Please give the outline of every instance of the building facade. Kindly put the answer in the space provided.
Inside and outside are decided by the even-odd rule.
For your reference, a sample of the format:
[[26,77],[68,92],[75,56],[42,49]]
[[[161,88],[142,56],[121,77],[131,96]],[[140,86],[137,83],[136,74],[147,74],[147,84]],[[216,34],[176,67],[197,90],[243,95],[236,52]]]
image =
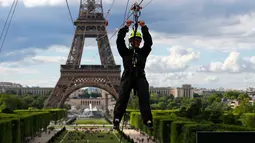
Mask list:
[[194,96],[194,88],[189,84],[183,84],[182,87],[173,88],[169,87],[150,87],[150,93],[152,93],[160,95],[166,95],[168,96],[172,95],[176,98],[177,97],[184,97],[193,98]]
[[15,94],[22,95],[29,95],[27,94],[36,95],[49,95],[53,89],[53,88],[48,87],[50,88],[44,87],[45,88],[35,87],[19,87],[21,88],[15,87],[0,87],[1,90],[0,91],[3,93],[9,91],[14,91],[17,93]]
[[109,93],[103,90],[102,91],[102,97],[94,98],[90,98],[74,99],[70,99],[70,98],[64,103],[70,104],[72,106],[81,106],[81,108],[89,108],[91,103],[92,107],[92,108],[97,107],[95,108],[100,109],[112,111],[116,102],[114,98],[112,97],[114,96],[109,95]]

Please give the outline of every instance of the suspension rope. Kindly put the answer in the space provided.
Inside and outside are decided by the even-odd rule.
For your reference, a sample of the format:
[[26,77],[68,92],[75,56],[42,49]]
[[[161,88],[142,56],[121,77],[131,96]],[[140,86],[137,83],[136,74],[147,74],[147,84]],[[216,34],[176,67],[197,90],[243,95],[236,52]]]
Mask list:
[[12,10],[15,3],[15,0],[13,0],[13,2],[11,6],[11,9],[9,11],[7,18],[6,18],[4,26],[0,36],[0,39],[1,41],[4,31],[5,28],[9,18]]
[[[73,19],[69,5],[68,0],[66,0],[66,4],[69,14],[72,24],[73,25],[74,20]],[[73,26],[74,30],[75,32],[75,26]]]
[[115,2],[115,0],[113,0],[112,4],[111,5],[106,14],[105,19],[108,19],[108,17],[110,14],[110,12]]
[[143,5],[143,9],[149,5],[153,0],[150,0],[144,7]]
[[[1,34],[0,39],[1,40],[3,32],[5,28],[11,12],[12,11],[11,17],[9,23],[7,27],[7,29],[5,33],[3,41],[0,48],[0,54],[2,50],[7,36],[9,29],[10,26],[15,12],[18,2],[18,0],[15,1],[15,0],[13,2],[7,18],[3,29]],[[14,9],[13,7],[14,5]],[[12,10],[13,8],[13,12]]]
[[125,23],[127,15],[127,13],[126,15],[129,3],[129,0],[127,0],[125,11],[124,16],[123,22]]

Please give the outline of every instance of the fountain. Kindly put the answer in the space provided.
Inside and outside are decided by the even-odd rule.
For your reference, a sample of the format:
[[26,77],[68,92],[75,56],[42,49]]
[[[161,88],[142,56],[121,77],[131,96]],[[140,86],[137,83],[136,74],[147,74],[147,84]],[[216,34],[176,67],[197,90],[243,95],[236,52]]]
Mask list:
[[99,118],[100,117],[101,118],[103,116],[101,111],[99,111],[95,106],[93,109],[91,102],[89,105],[89,108],[86,108],[84,109],[82,114],[77,116],[79,117],[77,118]]

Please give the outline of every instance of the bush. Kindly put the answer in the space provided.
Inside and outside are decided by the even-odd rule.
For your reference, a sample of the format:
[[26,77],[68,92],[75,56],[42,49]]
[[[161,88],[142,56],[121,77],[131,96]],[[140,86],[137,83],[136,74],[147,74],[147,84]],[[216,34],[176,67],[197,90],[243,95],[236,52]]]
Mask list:
[[238,125],[242,125],[242,124],[239,120],[239,115],[235,115],[231,112],[227,112],[229,113],[224,114],[222,117],[223,124],[229,124]]
[[13,113],[13,110],[9,109],[11,108],[6,107],[2,109],[2,113]]
[[[255,117],[253,113],[245,114],[242,117],[242,122],[247,126],[229,125],[230,124],[240,124],[239,117],[239,115],[235,115],[231,113],[224,114],[220,119],[218,114],[214,114],[214,112],[206,112],[210,120],[204,121],[192,121],[186,118],[176,116],[175,113],[166,112],[162,111],[158,113],[154,111],[153,116],[154,132],[152,133],[148,132],[146,127],[141,123],[143,122],[141,117],[140,112],[130,112],[130,122],[131,126],[139,129],[153,136],[162,143],[196,143],[196,133],[199,131],[254,131],[255,129],[250,127],[253,127],[255,121]],[[210,121],[218,122],[221,120],[226,124],[216,124]]]
[[13,114],[10,114],[0,113],[0,142],[6,143],[8,142],[19,143],[24,141],[26,136],[27,137],[31,136],[31,137],[35,136],[37,132],[40,132],[42,128],[46,129],[52,119],[57,120],[61,119],[62,117],[66,117],[63,115],[66,115],[65,110],[59,110],[51,109],[53,110],[48,109],[46,110],[34,110],[36,111],[30,110],[15,110]]
[[241,116],[241,121],[244,126],[251,128],[255,128],[255,113],[246,113]]
[[176,121],[172,123],[171,126],[171,143],[183,143],[184,141],[183,134],[184,136],[183,128],[185,124],[195,124],[194,122],[188,121]]

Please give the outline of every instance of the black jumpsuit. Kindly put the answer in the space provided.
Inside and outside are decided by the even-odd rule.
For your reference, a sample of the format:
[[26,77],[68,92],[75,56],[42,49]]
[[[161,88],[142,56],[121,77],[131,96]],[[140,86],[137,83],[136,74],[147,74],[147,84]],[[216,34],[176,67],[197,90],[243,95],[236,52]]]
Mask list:
[[142,48],[135,48],[135,50],[137,54],[137,62],[136,67],[133,66],[132,61],[134,54],[134,52],[132,48],[127,48],[125,42],[124,37],[125,39],[126,34],[129,30],[130,29],[126,26],[125,26],[119,30],[118,34],[117,41],[116,40],[118,51],[119,53],[122,58],[124,67],[124,71],[121,78],[120,88],[119,93],[119,97],[116,103],[114,110],[114,119],[119,119],[120,122],[122,118],[127,107],[131,91],[134,87],[136,89],[138,97],[139,97],[139,104],[140,110],[144,124],[146,124],[148,120],[152,121],[152,117],[150,105],[149,84],[146,78],[145,72],[144,70],[146,63],[147,58],[151,50],[152,43],[152,39],[147,26],[143,26],[141,29],[143,35],[144,45]]

